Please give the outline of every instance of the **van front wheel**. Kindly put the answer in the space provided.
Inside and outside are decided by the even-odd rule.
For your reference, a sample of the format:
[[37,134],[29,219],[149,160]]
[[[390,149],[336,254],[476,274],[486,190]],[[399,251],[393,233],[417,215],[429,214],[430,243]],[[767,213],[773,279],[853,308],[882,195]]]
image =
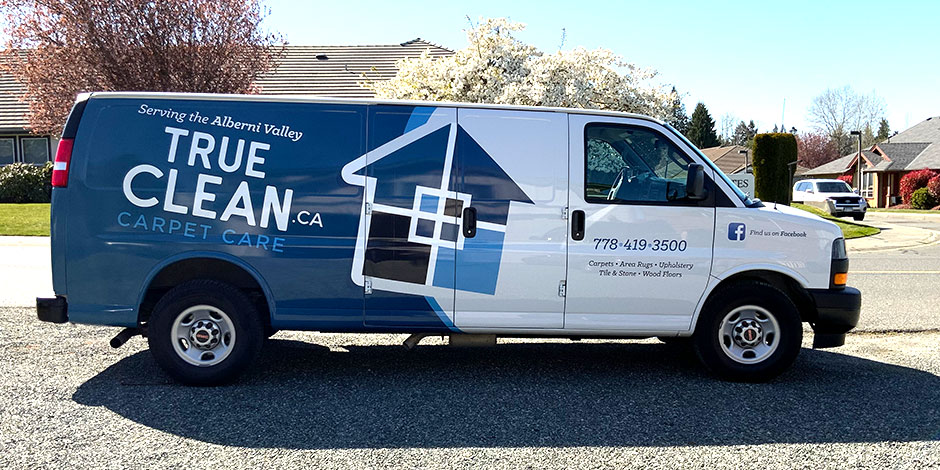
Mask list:
[[699,319],[693,339],[695,350],[705,366],[724,379],[738,381],[760,382],[772,379],[790,367],[798,355],[802,341],[802,327],[799,314],[793,302],[780,290],[764,282],[752,281],[724,288],[708,301]]
[[211,280],[196,280],[184,283],[176,287],[163,296],[154,309],[148,325],[148,340],[151,352],[159,365],[176,381],[191,385],[215,385],[232,381],[251,364],[259,354],[264,337],[264,328],[257,311],[248,297],[240,290],[228,284]]

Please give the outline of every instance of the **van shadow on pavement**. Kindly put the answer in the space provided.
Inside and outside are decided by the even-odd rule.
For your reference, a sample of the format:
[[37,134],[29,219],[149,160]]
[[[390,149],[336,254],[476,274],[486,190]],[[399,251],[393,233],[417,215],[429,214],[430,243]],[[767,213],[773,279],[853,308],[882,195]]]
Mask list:
[[190,388],[174,384],[159,370],[147,350],[125,358],[80,386],[72,398],[82,405],[103,406],[134,422],[179,436],[218,444],[249,447],[336,448],[599,446],[748,445],[752,444],[904,441],[940,439],[940,378],[925,372],[829,352],[804,349],[793,369],[769,384],[740,384],[717,381],[703,372],[692,354],[680,347],[657,344],[616,343],[502,344],[493,349],[457,350],[439,346],[420,346],[411,353],[398,346],[348,346],[348,352],[333,352],[322,346],[286,340],[271,340],[257,366],[236,385],[212,388]]

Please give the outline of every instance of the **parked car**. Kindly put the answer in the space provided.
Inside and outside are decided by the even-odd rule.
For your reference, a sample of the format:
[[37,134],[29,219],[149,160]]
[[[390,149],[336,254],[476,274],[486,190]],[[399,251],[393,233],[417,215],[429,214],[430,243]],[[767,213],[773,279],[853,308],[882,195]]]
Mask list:
[[793,187],[792,202],[815,206],[826,210],[832,215],[837,217],[852,216],[855,220],[860,221],[864,219],[868,205],[864,198],[855,193],[849,185],[843,181],[832,179],[811,179],[799,181]]
[[682,135],[660,121],[641,115],[579,109],[290,97],[145,93],[95,93],[79,98],[64,128],[52,177],[51,251],[54,298],[37,299],[39,320],[125,327],[111,342],[116,348],[135,335],[145,335],[156,362],[179,382],[204,385],[231,381],[254,360],[269,335],[278,330],[412,334],[405,344],[411,348],[425,335],[449,335],[451,343],[496,343],[497,337],[654,338],[690,343],[708,368],[725,379],[765,381],[788,369],[801,349],[804,322],[814,330],[813,347],[838,347],[858,321],[861,293],[846,285],[848,259],[839,227],[803,211],[750,199]]

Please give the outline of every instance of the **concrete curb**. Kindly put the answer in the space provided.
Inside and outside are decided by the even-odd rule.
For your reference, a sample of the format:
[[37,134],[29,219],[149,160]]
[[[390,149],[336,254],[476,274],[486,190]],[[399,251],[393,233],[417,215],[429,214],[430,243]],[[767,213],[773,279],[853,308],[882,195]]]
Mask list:
[[873,252],[930,246],[940,243],[940,232],[934,230],[903,226],[886,223],[872,225],[883,230],[880,234],[859,238],[846,240],[846,246],[850,252]]
[[50,246],[50,236],[0,236],[0,246],[8,247],[29,246]]
[[934,211],[937,213],[911,213],[879,212],[869,212],[866,215],[867,218],[885,218],[885,219],[894,217],[912,220],[919,220],[940,222],[940,211]]

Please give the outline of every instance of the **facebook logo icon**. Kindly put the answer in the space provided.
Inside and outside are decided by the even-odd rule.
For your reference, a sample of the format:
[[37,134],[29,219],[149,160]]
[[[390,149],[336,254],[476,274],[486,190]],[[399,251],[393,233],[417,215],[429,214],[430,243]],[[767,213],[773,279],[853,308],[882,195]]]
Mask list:
[[746,229],[745,224],[741,223],[730,223],[728,227],[728,239],[734,241],[743,241],[746,236]]

